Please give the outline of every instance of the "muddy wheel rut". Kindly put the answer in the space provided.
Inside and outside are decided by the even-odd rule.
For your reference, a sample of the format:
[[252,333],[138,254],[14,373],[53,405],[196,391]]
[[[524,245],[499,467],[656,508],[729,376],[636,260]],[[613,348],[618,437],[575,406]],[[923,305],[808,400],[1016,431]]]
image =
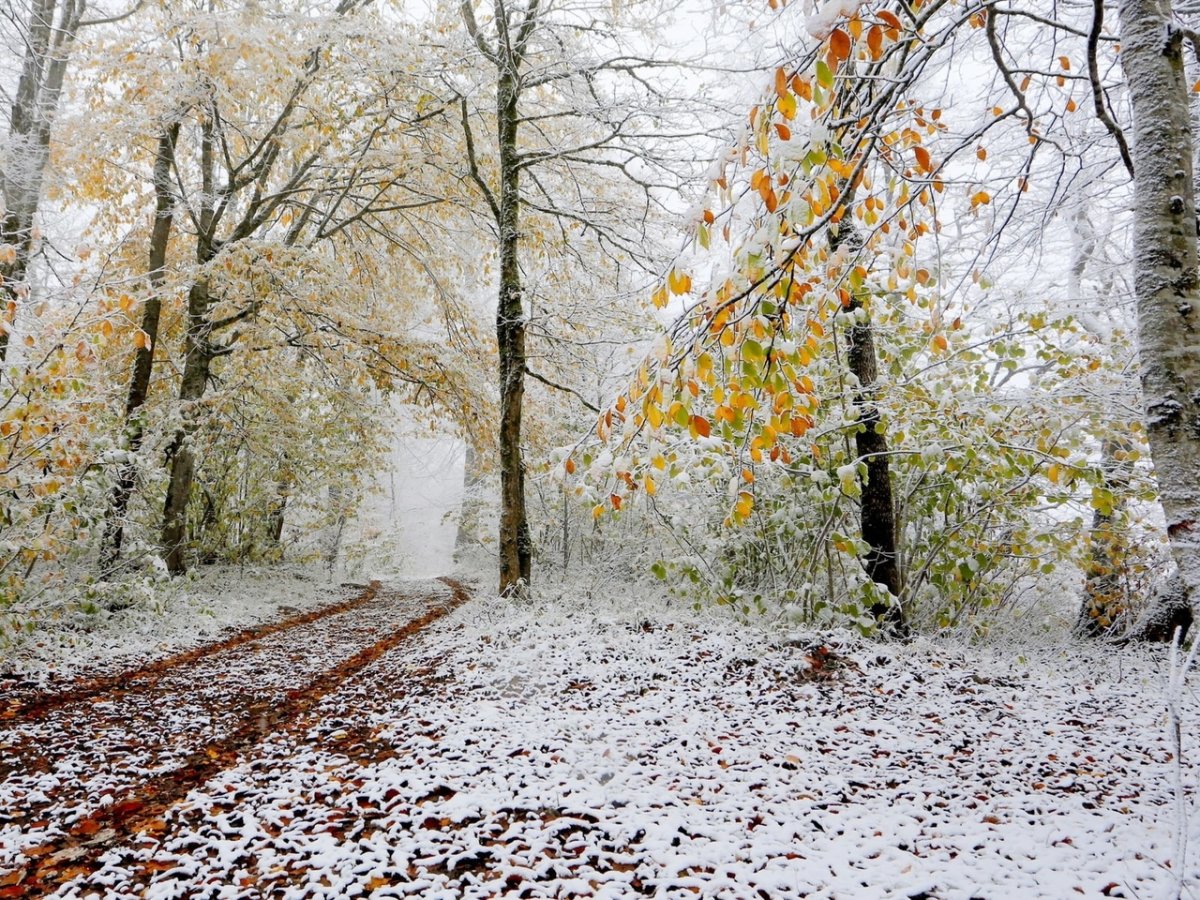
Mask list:
[[361,592],[345,600],[280,620],[240,630],[226,638],[114,674],[85,678],[68,687],[52,691],[10,690],[0,703],[0,724],[16,721],[26,721],[44,716],[55,709],[117,689],[156,679],[171,670],[286,630],[307,625],[362,606],[373,600],[380,584],[372,581],[368,586],[344,584],[345,588],[361,588]]
[[88,874],[111,847],[138,835],[153,837],[165,827],[162,817],[170,806],[227,768],[272,734],[302,735],[320,701],[374,662],[470,598],[461,583],[444,577],[442,591],[387,590],[374,583],[360,597],[301,622],[288,620],[248,638],[181,660],[122,684],[113,684],[0,725],[0,898],[46,896],[67,880]]

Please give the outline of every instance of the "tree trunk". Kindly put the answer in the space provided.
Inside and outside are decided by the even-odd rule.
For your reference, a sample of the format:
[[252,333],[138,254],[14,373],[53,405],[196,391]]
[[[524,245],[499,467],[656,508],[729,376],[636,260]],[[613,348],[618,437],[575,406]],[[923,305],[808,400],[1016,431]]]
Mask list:
[[195,471],[195,456],[190,439],[195,430],[194,407],[204,397],[214,355],[210,342],[209,310],[211,299],[207,280],[203,277],[194,283],[189,292],[184,368],[179,397],[184,421],[174,440],[169,482],[164,512],[161,543],[168,571],[174,576],[186,572],[184,552],[186,541],[186,517]]
[[1105,488],[1113,497],[1111,508],[1096,507],[1093,513],[1093,522],[1089,537],[1089,554],[1084,597],[1080,612],[1078,626],[1081,632],[1092,637],[1108,634],[1122,621],[1128,607],[1124,578],[1128,548],[1127,533],[1120,516],[1126,504],[1129,476],[1129,463],[1117,458],[1117,453],[1131,448],[1121,439],[1107,438],[1102,441],[1100,465]]
[[1127,80],[1134,123],[1132,150],[1135,171],[1134,234],[1135,291],[1138,311],[1140,369],[1148,437],[1173,557],[1178,567],[1182,597],[1175,605],[1180,626],[1190,622],[1190,602],[1200,595],[1200,335],[1197,328],[1200,310],[1192,140],[1183,57],[1183,34],[1172,24],[1167,0],[1123,0],[1120,7],[1121,57]]
[[500,561],[499,591],[501,595],[524,594],[531,579],[532,548],[527,518],[522,451],[522,415],[526,361],[526,332],[519,261],[519,163],[517,140],[519,91],[515,74],[501,69],[498,91],[497,125],[499,138],[500,175],[499,209],[500,255],[500,281],[497,311],[501,418],[499,436],[501,483],[501,509],[499,543]]
[[6,166],[0,181],[5,210],[0,223],[0,243],[10,248],[0,259],[0,364],[5,361],[19,306],[29,295],[28,270],[33,247],[34,221],[40,202],[44,174],[49,155],[50,136],[62,91],[70,47],[76,35],[86,4],[85,0],[65,0],[59,10],[59,0],[32,0],[25,36],[25,53],[16,91],[12,102]]
[[465,450],[463,481],[463,494],[460,506],[460,513],[455,543],[455,555],[459,555],[470,544],[474,541],[478,525],[478,499],[475,495],[478,490],[481,479],[478,470],[478,454],[472,442],[467,440]]
[[[886,588],[894,600],[890,603],[875,603],[870,611],[880,630],[897,636],[906,633],[906,622],[899,602],[903,584],[896,537],[896,515],[890,475],[889,447],[875,400],[877,394],[878,364],[873,330],[868,311],[857,297],[853,297],[846,313],[855,317],[848,334],[847,366],[857,381],[853,403],[859,428],[855,435],[855,453],[866,464],[867,474],[861,485],[860,512],[860,532],[870,549],[863,561],[864,571],[873,582]],[[836,251],[840,246],[857,252],[863,246],[860,234],[847,217],[830,238],[830,248]],[[853,191],[844,192],[847,204],[852,201]]]
[[[155,160],[153,179],[156,201],[155,217],[150,240],[148,277],[150,284],[150,293],[144,304],[140,328],[148,339],[136,352],[124,414],[125,446],[131,457],[140,449],[144,435],[144,424],[139,413],[147,398],[153,367],[154,352],[158,342],[166,259],[173,219],[174,195],[171,188],[170,171],[174,161],[174,150],[180,127],[178,123],[173,123],[159,139]],[[122,467],[111,497],[109,515],[102,541],[100,563],[101,571],[109,571],[118,563],[123,542],[125,518],[135,484],[136,466],[131,458]]]
[[874,401],[878,376],[878,366],[872,325],[869,318],[857,318],[865,312],[858,300],[853,300],[848,310],[856,319],[849,332],[848,367],[859,383],[853,399],[859,428],[855,436],[855,447],[858,458],[866,463],[867,475],[861,486],[860,524],[862,537],[871,549],[863,561],[865,571],[872,581],[885,587],[896,600],[892,603],[876,603],[870,610],[880,629],[900,635],[905,629],[903,611],[899,603],[902,581],[897,552],[895,510],[890,475],[888,445],[878,409]]

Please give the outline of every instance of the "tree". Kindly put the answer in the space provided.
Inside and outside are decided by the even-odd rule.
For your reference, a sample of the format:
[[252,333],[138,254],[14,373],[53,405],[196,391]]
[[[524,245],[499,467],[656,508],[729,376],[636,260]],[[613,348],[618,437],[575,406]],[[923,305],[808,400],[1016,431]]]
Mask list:
[[[500,407],[498,438],[500,478],[499,589],[502,594],[521,594],[528,586],[532,572],[533,548],[526,502],[526,464],[523,447],[526,380],[529,373],[529,301],[523,281],[533,230],[524,218],[531,215],[562,232],[565,246],[571,233],[580,232],[627,265],[645,264],[648,257],[638,241],[655,206],[656,166],[643,129],[658,117],[656,142],[679,137],[662,128],[662,101],[646,83],[645,72],[668,64],[623,49],[618,40],[601,41],[595,22],[604,21],[611,34],[620,32],[620,13],[603,3],[582,11],[539,0],[496,0],[489,21],[478,20],[473,0],[463,0],[458,11],[475,50],[494,75],[494,155],[490,174],[472,121],[471,98],[464,94],[459,100],[470,177],[486,202],[496,242],[499,269],[496,321]],[[632,209],[591,201],[586,178],[621,178],[639,192]]]
[[34,241],[34,220],[41,200],[44,171],[49,157],[51,132],[62,92],[70,52],[86,7],[86,0],[30,0],[23,34],[24,54],[20,77],[12,103],[5,170],[0,175],[0,189],[4,203],[3,217],[0,221],[0,300],[4,305],[0,330],[0,363],[6,361],[10,338],[19,305],[29,296],[28,272]]
[[1173,556],[1178,568],[1178,585],[1151,629],[1167,639],[1177,626],[1186,631],[1192,620],[1191,604],[1200,594],[1200,342],[1197,338],[1200,297],[1192,133],[1183,55],[1185,32],[1173,22],[1167,0],[1123,0],[1120,9],[1123,67],[1126,74],[1134,127],[1131,151],[1135,183],[1134,261],[1138,317],[1140,370],[1148,437]]
[[[171,178],[180,126],[177,121],[167,125],[158,140],[154,159],[153,176],[155,204],[148,256],[148,277],[150,293],[144,302],[134,361],[124,409],[125,449],[131,454],[137,454],[143,440],[145,430],[140,411],[147,401],[153,368],[155,349],[158,345],[165,281],[165,269],[176,200]],[[134,462],[129,461],[122,466],[111,495],[109,511],[100,548],[100,571],[110,571],[118,563],[124,538],[125,519],[134,489],[137,470]]]

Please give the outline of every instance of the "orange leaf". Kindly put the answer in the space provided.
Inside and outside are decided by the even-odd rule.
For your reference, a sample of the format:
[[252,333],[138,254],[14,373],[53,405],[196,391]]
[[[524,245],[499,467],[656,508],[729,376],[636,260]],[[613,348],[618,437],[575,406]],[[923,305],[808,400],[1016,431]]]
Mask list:
[[701,416],[693,416],[691,420],[692,429],[701,437],[709,437],[711,432],[710,425],[707,419]]
[[565,462],[564,467],[567,474],[573,474],[576,470],[576,465],[573,459],[569,458]]
[[618,494],[612,493],[609,498],[614,509],[616,510],[620,510],[624,499]]
[[889,27],[898,31],[903,29],[901,21],[894,14],[887,10],[882,10],[877,13],[879,19],[888,25]]
[[839,62],[848,58],[851,50],[851,40],[848,34],[839,28],[835,28],[829,37],[831,53]]
[[928,150],[923,147],[919,146],[914,149],[914,154],[920,168],[927,173],[933,171],[932,161]]
[[867,44],[873,59],[878,59],[882,51],[883,34],[881,29],[877,25],[873,25],[867,32]]

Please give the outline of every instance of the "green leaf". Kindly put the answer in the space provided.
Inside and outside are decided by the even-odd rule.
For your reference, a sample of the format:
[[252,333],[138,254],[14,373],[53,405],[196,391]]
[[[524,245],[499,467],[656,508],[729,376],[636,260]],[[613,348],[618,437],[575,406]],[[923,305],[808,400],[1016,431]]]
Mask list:
[[833,72],[824,61],[819,60],[816,65],[816,72],[818,84],[826,88],[832,87],[833,83]]

